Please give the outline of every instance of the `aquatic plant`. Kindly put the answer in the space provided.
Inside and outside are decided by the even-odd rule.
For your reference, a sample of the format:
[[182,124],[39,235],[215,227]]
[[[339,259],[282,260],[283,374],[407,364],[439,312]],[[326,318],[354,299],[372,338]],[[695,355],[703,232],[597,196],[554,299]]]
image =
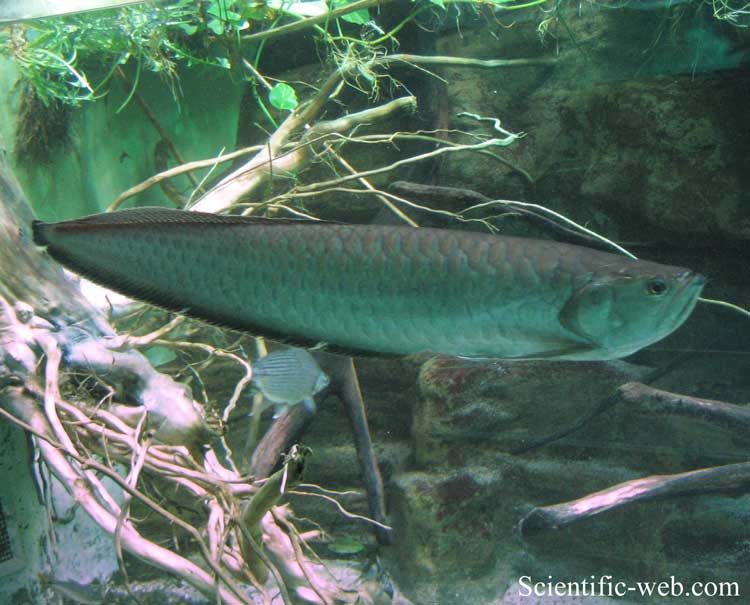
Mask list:
[[[0,55],[11,57],[18,67],[22,79],[45,105],[55,100],[73,105],[99,98],[106,93],[108,84],[120,66],[135,62],[137,71],[133,88],[137,86],[141,69],[160,73],[176,92],[176,65],[205,65],[242,74],[242,65],[250,61],[250,69],[257,65],[267,39],[312,27],[329,48],[331,55],[351,58],[354,45],[371,53],[388,41],[396,43],[396,35],[410,21],[428,10],[444,10],[448,2],[456,4],[458,0],[420,0],[408,16],[389,32],[384,32],[369,11],[371,7],[387,4],[390,0],[335,1],[330,15],[324,2],[316,1],[251,3],[234,0],[174,0],[166,3],[148,2],[115,9],[24,21],[0,28]],[[546,0],[460,0],[470,8],[485,5],[497,10],[512,10],[545,4]],[[288,86],[269,87],[269,103],[280,109],[293,109],[296,105]],[[258,73],[246,77],[251,81]]]

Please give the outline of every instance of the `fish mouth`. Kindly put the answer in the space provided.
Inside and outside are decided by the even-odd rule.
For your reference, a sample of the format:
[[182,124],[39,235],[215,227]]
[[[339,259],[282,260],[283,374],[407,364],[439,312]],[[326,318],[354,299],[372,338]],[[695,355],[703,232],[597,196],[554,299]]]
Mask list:
[[685,297],[686,300],[682,308],[676,317],[673,330],[682,325],[693,310],[696,304],[700,294],[707,281],[706,277],[700,274],[688,270],[680,275],[682,286],[679,291],[678,297]]
[[702,289],[702,287],[706,284],[707,280],[705,276],[701,274],[697,273],[689,272],[686,281],[687,281],[686,286],[698,287]]

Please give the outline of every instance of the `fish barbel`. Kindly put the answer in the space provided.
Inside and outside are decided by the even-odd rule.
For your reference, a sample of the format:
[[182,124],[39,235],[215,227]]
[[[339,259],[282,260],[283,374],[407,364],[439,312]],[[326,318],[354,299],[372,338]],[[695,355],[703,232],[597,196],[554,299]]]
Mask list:
[[684,322],[694,307],[706,279],[688,269],[631,259],[570,244],[465,231],[399,226],[363,225],[216,215],[159,208],[138,208],[55,223],[33,223],[34,240],[63,265],[100,284],[133,297],[216,324],[307,347],[322,343],[339,352],[407,355],[423,351],[468,357],[491,358],[539,358],[561,360],[603,360],[624,357],[668,335]]

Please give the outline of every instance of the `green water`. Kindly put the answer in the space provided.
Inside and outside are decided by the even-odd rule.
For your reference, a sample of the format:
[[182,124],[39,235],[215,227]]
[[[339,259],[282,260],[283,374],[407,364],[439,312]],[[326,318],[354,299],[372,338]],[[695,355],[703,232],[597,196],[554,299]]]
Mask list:
[[[400,0],[367,7],[326,21],[324,4],[211,1],[151,3],[0,25],[0,132],[5,156],[38,219],[62,220],[135,204],[245,212],[278,218],[312,217],[343,222],[417,225],[555,239],[612,251],[613,243],[641,258],[688,268],[709,278],[702,296],[750,308],[747,261],[750,250],[750,34],[750,12],[736,2],[591,2],[471,3]],[[392,544],[380,545],[370,525],[317,496],[285,495],[300,531],[323,530],[327,537],[311,536],[310,546],[333,568],[337,588],[367,587],[378,603],[440,605],[667,603],[750,603],[750,482],[745,464],[750,448],[745,422],[750,394],[750,322],[737,310],[701,302],[675,333],[623,360],[608,362],[466,360],[429,355],[355,360],[380,475]],[[106,603],[129,600],[112,542],[79,506],[72,524],[51,523],[37,500],[22,433],[2,420],[8,446],[0,449],[0,480],[18,487],[0,494],[14,566],[0,566],[0,604],[57,603],[48,579],[110,585]],[[271,412],[252,422],[253,393],[234,390],[250,364],[264,352],[250,336],[186,321],[139,349],[205,411],[210,425],[235,401],[224,435],[239,473],[253,469],[248,432],[272,430]],[[304,481],[345,495],[298,487],[337,498],[351,514],[371,515],[344,396],[323,391],[294,441],[310,447]],[[133,592],[145,603],[206,603],[219,601],[126,551],[124,560]],[[64,399],[108,406],[110,386],[116,403],[137,404],[141,387],[135,379],[86,378],[87,370],[63,356],[60,382]],[[208,501],[147,467],[137,487],[207,536]],[[132,520],[143,536],[190,560],[213,576],[195,540],[140,502],[133,506]],[[153,308],[133,315],[101,298],[100,311],[120,333],[147,334],[174,318]],[[635,380],[665,391],[729,404],[701,407],[629,400],[616,389]],[[653,499],[627,500],[657,479],[560,507],[625,482],[715,468],[693,482],[678,478]],[[0,385],[13,373],[44,387],[43,360],[32,371],[4,356],[10,341],[2,340]],[[201,159],[205,164],[122,198],[123,192],[168,169]],[[19,266],[0,268],[3,297],[34,278]],[[67,347],[86,339],[62,316],[52,334]],[[181,420],[164,389],[151,392],[163,420]],[[50,300],[26,300],[40,316],[50,316]],[[32,8],[0,4],[0,20]],[[242,599],[263,602],[244,576]],[[13,245],[15,227],[3,231],[0,247]],[[116,471],[126,476],[133,458],[124,454]],[[100,442],[84,442],[91,452],[107,460]],[[209,442],[227,467],[226,454],[214,435]],[[255,156],[255,166],[237,180],[238,168]],[[258,147],[225,162],[221,156],[251,146]],[[303,588],[294,603],[316,602]],[[10,193],[0,188],[0,204],[10,209]],[[59,489],[59,516],[70,505]],[[283,602],[269,579],[269,598]],[[292,32],[262,33],[290,24]],[[71,435],[77,425],[63,415]]]

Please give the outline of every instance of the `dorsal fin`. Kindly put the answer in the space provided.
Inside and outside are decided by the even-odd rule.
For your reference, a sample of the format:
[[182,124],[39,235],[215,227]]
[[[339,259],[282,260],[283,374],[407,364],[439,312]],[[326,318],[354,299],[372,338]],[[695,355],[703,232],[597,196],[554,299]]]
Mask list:
[[87,225],[156,223],[207,224],[292,224],[299,225],[325,223],[330,222],[303,218],[272,218],[251,216],[223,215],[166,208],[153,206],[155,207],[141,207],[91,215],[65,222],[71,224]]

